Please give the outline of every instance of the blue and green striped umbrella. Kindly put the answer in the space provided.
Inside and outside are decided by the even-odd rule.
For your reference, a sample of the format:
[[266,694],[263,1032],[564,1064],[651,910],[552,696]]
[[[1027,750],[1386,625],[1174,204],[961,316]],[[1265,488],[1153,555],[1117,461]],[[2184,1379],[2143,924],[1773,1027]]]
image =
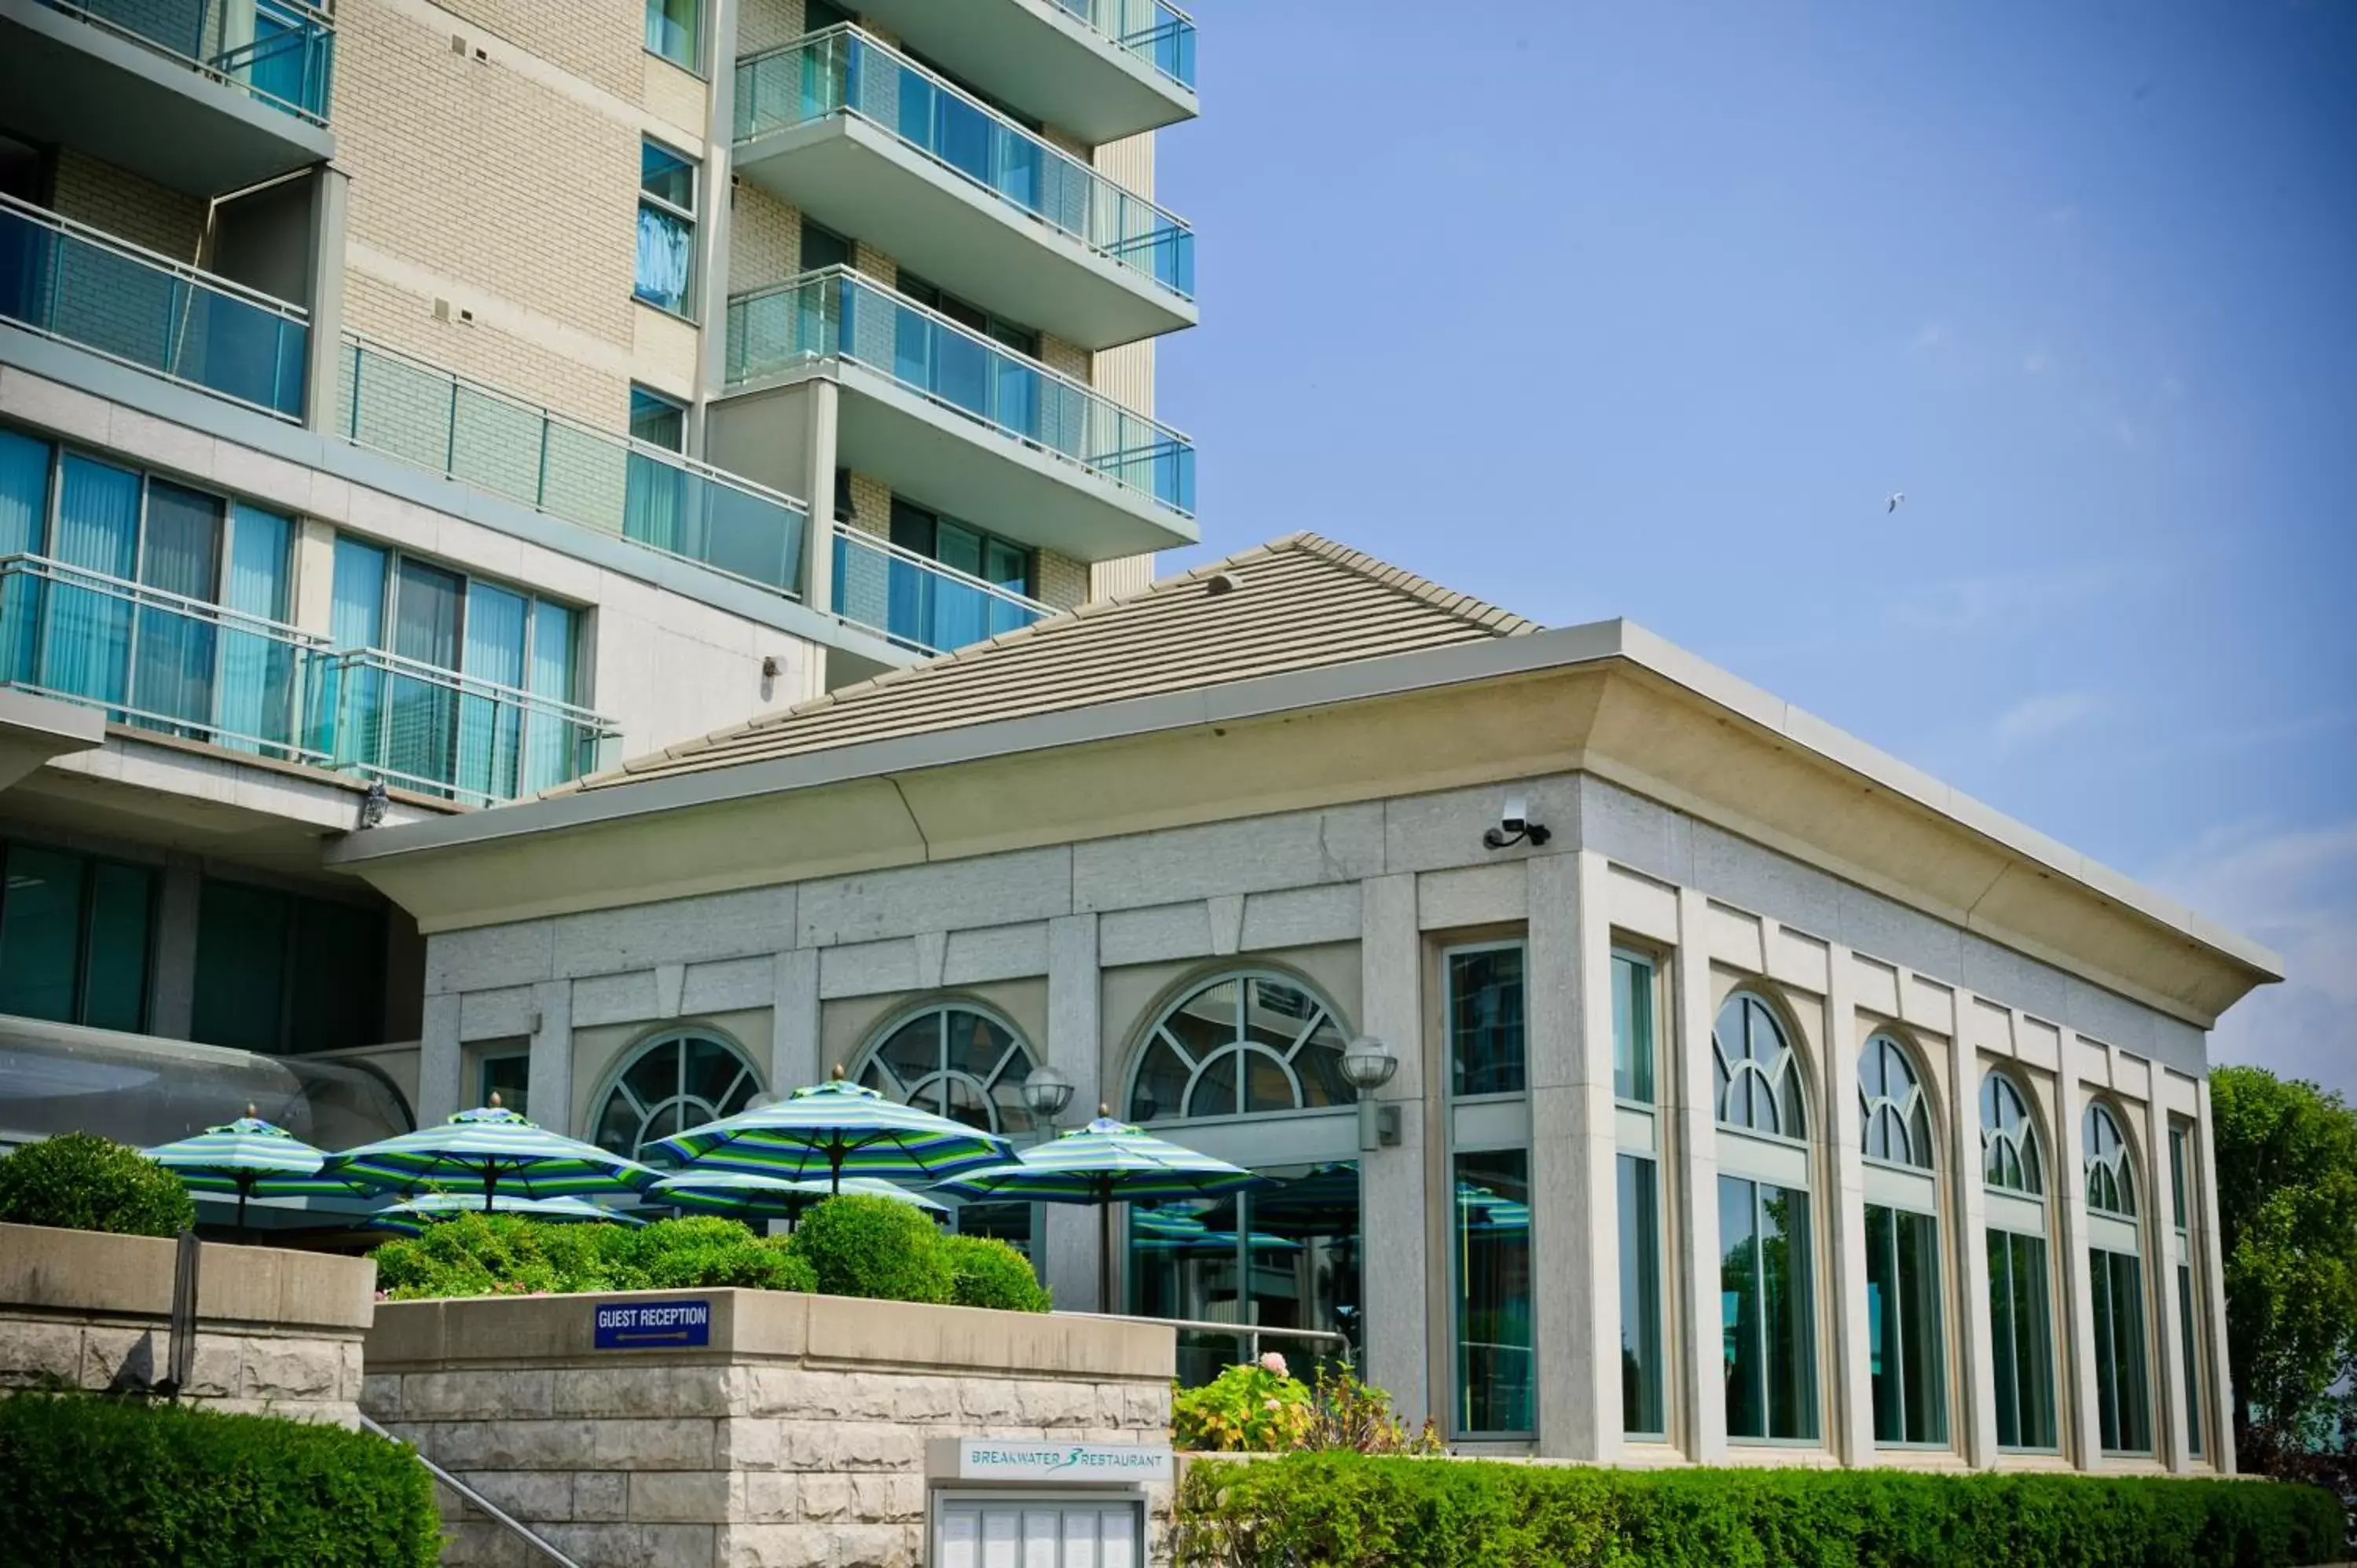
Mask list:
[[998,1135],[891,1100],[876,1090],[844,1080],[838,1070],[833,1080],[795,1090],[791,1096],[658,1141],[653,1147],[697,1174],[725,1170],[801,1181],[823,1172],[830,1191],[840,1191],[845,1176],[931,1182],[1009,1158],[1013,1146]]
[[[741,1219],[793,1218],[832,1193],[827,1180],[794,1180],[736,1171],[698,1169],[658,1181],[648,1192],[650,1201]],[[934,1212],[947,1212],[947,1205],[882,1178],[853,1176],[843,1179],[841,1192],[882,1197]]]
[[[643,1226],[646,1221],[639,1217],[610,1209],[583,1197],[568,1197],[533,1198],[500,1194],[493,1197],[493,1210],[551,1222],[612,1222],[632,1227]],[[479,1209],[475,1197],[467,1194],[432,1194],[392,1206],[371,1217],[370,1225],[414,1236],[422,1234],[427,1224]]]
[[1265,1184],[1264,1179],[1240,1167],[1146,1133],[1136,1127],[1114,1120],[1102,1106],[1099,1117],[1088,1125],[1024,1151],[1015,1162],[971,1171],[942,1185],[942,1188],[963,1198],[1095,1205],[1101,1208],[1101,1310],[1111,1310],[1111,1206],[1114,1201],[1148,1202],[1219,1195]]
[[408,1191],[437,1181],[479,1183],[487,1213],[502,1188],[533,1198],[643,1191],[662,1174],[616,1153],[555,1133],[498,1104],[495,1095],[491,1106],[457,1112],[439,1126],[421,1129],[328,1156],[324,1173],[371,1189]]
[[246,1116],[192,1136],[143,1151],[145,1156],[175,1171],[189,1192],[236,1196],[238,1230],[245,1230],[247,1200],[252,1197],[309,1197],[353,1193],[351,1184],[319,1175],[328,1155],[275,1124],[258,1117],[251,1105]]

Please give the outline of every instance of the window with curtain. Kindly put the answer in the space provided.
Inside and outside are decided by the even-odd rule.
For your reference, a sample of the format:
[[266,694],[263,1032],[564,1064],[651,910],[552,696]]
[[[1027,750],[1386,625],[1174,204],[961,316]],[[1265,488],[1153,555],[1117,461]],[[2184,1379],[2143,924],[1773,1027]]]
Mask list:
[[1983,1079],[1980,1096],[1986,1218],[1986,1237],[1997,1445],[2004,1450],[2050,1452],[2058,1447],[2052,1299],[2042,1157],[2025,1090],[2003,1071],[1992,1069]]
[[223,878],[207,877],[199,893],[197,965],[191,1037],[200,1043],[284,1055],[377,1043],[382,1032],[384,977],[384,923],[380,909]]
[[[68,572],[49,585],[43,597],[37,682],[42,690],[121,707],[129,693],[132,607],[116,589]],[[60,462],[58,510],[50,553],[59,562],[123,583],[135,577],[143,485],[139,473],[68,452]]]
[[1813,1255],[1808,1152],[1802,1146],[1808,1121],[1800,1063],[1777,1011],[1760,994],[1738,989],[1722,1004],[1712,1035],[1718,1139],[1723,1375],[1728,1436],[1744,1441],[1815,1443],[1821,1436],[1813,1309]]
[[144,1029],[156,878],[154,869],[34,843],[13,842],[0,846],[6,872],[0,885],[0,1014],[130,1032]]
[[2108,1454],[2138,1455],[2151,1453],[2149,1355],[2147,1338],[2141,1235],[2133,1160],[2115,1120],[2105,1105],[2089,1104],[2082,1122],[2089,1222],[2090,1305],[2093,1319],[2101,1447]]
[[[191,738],[201,734],[210,714],[218,628],[211,621],[188,614],[171,599],[142,603],[135,615],[135,659],[130,703],[137,722]],[[216,498],[156,478],[148,483],[145,521],[138,549],[138,579],[142,585],[181,599],[210,602],[219,580],[224,504]]]
[[2197,1458],[2204,1456],[2203,1415],[2206,1386],[2195,1307],[2198,1297],[2193,1286],[2194,1247],[2190,1219],[2194,1176],[2192,1164],[2193,1135],[2190,1124],[2172,1119],[2169,1133],[2172,1191],[2173,1255],[2180,1333],[2180,1361],[2189,1455]]
[[703,0],[645,0],[645,49],[692,71],[702,69],[701,39],[703,21]]
[[1918,1065],[1906,1045],[1889,1034],[1870,1036],[1858,1059],[1859,1094],[1865,1160],[1866,1314],[1877,1444],[1889,1445],[1943,1445],[1947,1443],[1945,1362],[1932,1122]]
[[[47,443],[0,427],[0,555],[39,554],[46,544],[55,450]],[[24,568],[10,568],[0,581],[0,680],[12,685],[37,686],[40,623],[45,590],[41,582]]]
[[[932,649],[962,647],[1015,628],[1010,607],[983,593],[954,589],[923,570],[893,568],[889,575],[886,629],[894,638]],[[1036,553],[897,497],[891,502],[889,531],[892,542],[900,549],[1027,597],[1036,592]]]
[[692,296],[698,170],[695,163],[650,139],[642,141],[640,192],[639,207],[634,293],[639,300],[681,316],[689,313]]
[[1664,1251],[1660,1165],[1663,1134],[1655,1097],[1658,970],[1651,957],[1618,950],[1612,955],[1614,1091],[1620,1111],[1616,1159],[1623,1429],[1629,1435],[1666,1439],[1668,1434],[1663,1323],[1663,1259]]
[[[297,738],[303,696],[294,650],[283,641],[231,620],[221,631],[219,719],[221,745],[275,756]],[[222,603],[230,609],[282,625],[289,618],[289,564],[295,530],[292,519],[240,502],[231,505]]]

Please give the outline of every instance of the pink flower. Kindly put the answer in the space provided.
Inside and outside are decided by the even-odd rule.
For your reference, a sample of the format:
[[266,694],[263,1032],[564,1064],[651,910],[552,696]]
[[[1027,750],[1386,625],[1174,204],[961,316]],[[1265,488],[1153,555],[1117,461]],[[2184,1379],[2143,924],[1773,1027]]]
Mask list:
[[1269,1410],[1274,1411],[1280,1409],[1280,1402],[1274,1397],[1268,1397],[1264,1402],[1265,1407]]
[[1264,1369],[1279,1377],[1288,1377],[1289,1373],[1286,1362],[1281,1353],[1269,1351],[1259,1358],[1258,1365]]

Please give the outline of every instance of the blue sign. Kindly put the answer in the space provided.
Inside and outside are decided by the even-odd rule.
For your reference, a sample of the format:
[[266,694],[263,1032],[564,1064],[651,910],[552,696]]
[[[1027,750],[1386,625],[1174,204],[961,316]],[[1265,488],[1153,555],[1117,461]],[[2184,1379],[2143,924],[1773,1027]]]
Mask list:
[[597,1349],[629,1349],[706,1346],[709,1342],[711,1313],[708,1300],[649,1303],[616,1303],[595,1306],[594,1346]]

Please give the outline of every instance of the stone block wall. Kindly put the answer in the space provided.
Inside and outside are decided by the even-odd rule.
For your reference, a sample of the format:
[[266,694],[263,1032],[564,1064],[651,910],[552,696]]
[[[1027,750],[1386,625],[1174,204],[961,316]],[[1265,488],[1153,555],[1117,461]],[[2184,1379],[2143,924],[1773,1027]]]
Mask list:
[[[713,1304],[710,1346],[694,1350],[597,1351],[590,1345],[595,1304],[629,1297],[554,1297],[386,1304],[370,1346],[363,1409],[588,1568],[645,1563],[692,1568],[909,1568],[924,1561],[929,1437],[974,1436],[1156,1444],[1168,1441],[1174,1334],[1143,1324],[743,1291],[685,1292]],[[444,1563],[483,1568],[527,1562],[521,1542],[444,1494],[452,1539]]]
[[[362,1341],[374,1312],[373,1264],[365,1260],[206,1242],[199,1251],[197,1340],[185,1397],[216,1410],[353,1424],[362,1385]],[[167,1373],[176,1245],[171,1240],[0,1224],[0,1391],[63,1386],[95,1391],[142,1391]]]

